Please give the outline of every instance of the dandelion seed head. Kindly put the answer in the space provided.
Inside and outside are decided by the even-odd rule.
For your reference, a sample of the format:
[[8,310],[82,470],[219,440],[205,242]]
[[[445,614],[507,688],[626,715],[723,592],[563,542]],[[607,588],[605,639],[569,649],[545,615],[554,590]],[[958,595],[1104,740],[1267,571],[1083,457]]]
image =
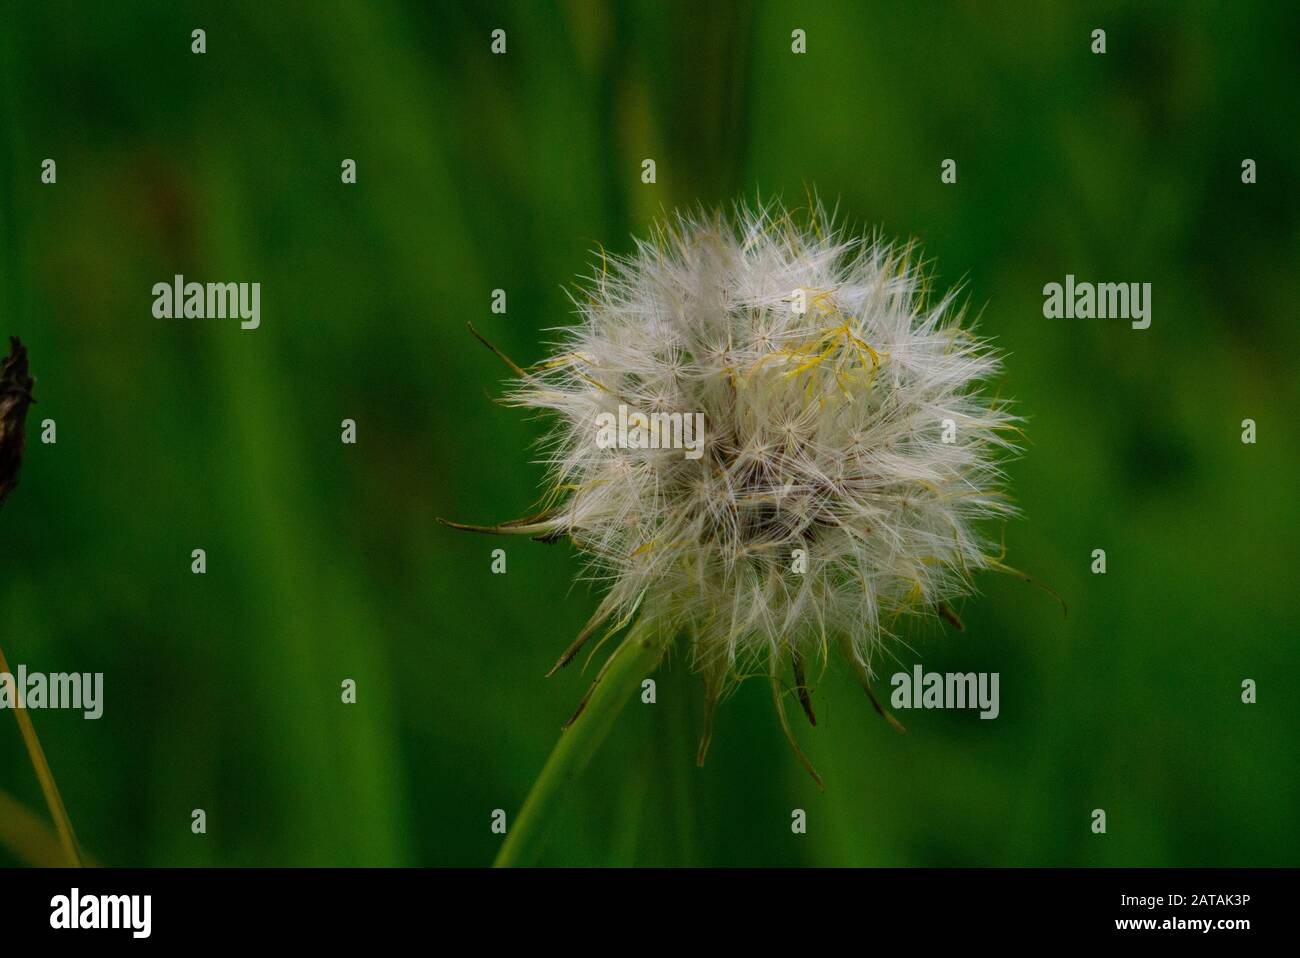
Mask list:
[[[802,216],[772,204],[724,213],[677,213],[623,257],[603,251],[574,298],[580,321],[560,331],[551,356],[515,379],[506,401],[550,413],[555,426],[543,443],[554,503],[540,524],[570,537],[589,559],[589,574],[607,589],[601,615],[614,623],[635,614],[662,634],[687,637],[694,664],[711,684],[756,670],[768,672],[785,656],[822,661],[833,643],[868,673],[905,614],[927,614],[971,591],[971,574],[996,561],[981,520],[1010,514],[999,466],[1016,418],[987,389],[1001,366],[998,352],[972,332],[954,293],[932,298],[913,250],[850,232],[817,206]],[[686,458],[680,448],[603,448],[596,442],[598,416],[617,415],[620,405],[637,412],[703,414],[704,436],[700,458]]]

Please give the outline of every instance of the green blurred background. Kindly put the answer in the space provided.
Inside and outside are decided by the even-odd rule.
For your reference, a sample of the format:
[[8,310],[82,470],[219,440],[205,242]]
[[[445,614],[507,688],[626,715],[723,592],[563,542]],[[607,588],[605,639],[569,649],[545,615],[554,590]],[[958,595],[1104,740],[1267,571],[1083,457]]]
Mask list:
[[[437,515],[482,522],[524,515],[542,488],[532,446],[543,426],[494,403],[505,368],[466,333],[469,319],[520,362],[542,358],[545,329],[570,320],[563,284],[589,269],[596,244],[624,252],[661,209],[760,194],[802,202],[807,184],[858,224],[921,240],[943,287],[964,279],[984,330],[1010,353],[1004,387],[1028,419],[1029,446],[1009,470],[1025,518],[1007,526],[1008,560],[1056,587],[1071,610],[1012,578],[986,575],[963,607],[964,635],[921,626],[908,638],[928,670],[1000,672],[1001,718],[988,723],[971,712],[909,712],[906,737],[890,732],[843,668],[833,666],[814,694],[821,725],[796,731],[829,786],[821,795],[785,747],[764,682],[748,683],[722,707],[708,767],[693,767],[702,695],[679,654],[661,677],[656,707],[633,703],[554,820],[546,863],[572,865],[1298,865],[1297,542],[1297,47],[1295,4],[875,4],[521,3],[4,3],[0,21],[0,331],[26,340],[38,381],[24,481],[0,513],[0,644],[15,667],[105,673],[105,717],[32,713],[83,845],[99,862],[117,865],[485,865],[496,852],[491,810],[515,814],[589,677],[542,675],[595,607],[571,548],[462,535],[435,525]],[[1065,277],[1153,283],[1153,325],[1043,319],[1041,287]],[[173,277],[262,283],[262,325],[153,319],[151,285]],[[12,715],[0,716],[0,861],[21,864],[37,835],[13,803],[47,817]],[[490,574],[490,549],[508,548],[508,575]],[[791,808],[808,810],[808,835],[790,834]],[[1109,574],[1089,574],[1092,549],[1107,549]],[[358,421],[358,445],[340,444],[341,419]],[[358,681],[358,705],[340,704],[342,679]],[[40,184],[43,158],[57,159],[58,185]],[[489,53],[489,32],[507,30],[508,54]],[[940,184],[943,158],[958,160],[958,184]],[[494,287],[508,291],[508,315],[489,312]],[[1258,421],[1258,444],[1240,443],[1241,419]],[[207,549],[208,574],[190,574],[193,548]],[[1107,810],[1108,834],[1090,833],[1091,809]],[[1089,52],[1092,28],[1107,29],[1107,54]],[[39,443],[43,418],[57,420],[57,445]],[[1244,157],[1258,161],[1258,184],[1240,183]],[[340,183],[342,159],[357,160],[358,184]],[[658,184],[640,183],[644,157],[657,160]],[[1259,683],[1258,705],[1240,703],[1245,678]],[[207,811],[207,835],[190,833],[193,808]],[[792,29],[807,31],[807,55],[791,54]],[[202,27],[208,53],[192,55],[190,30]]]

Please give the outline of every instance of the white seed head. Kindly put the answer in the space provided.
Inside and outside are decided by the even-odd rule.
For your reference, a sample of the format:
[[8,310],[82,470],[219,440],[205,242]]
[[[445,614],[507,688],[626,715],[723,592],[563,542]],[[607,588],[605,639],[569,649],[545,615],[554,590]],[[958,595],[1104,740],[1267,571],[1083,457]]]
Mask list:
[[[740,205],[733,214],[677,214],[623,258],[603,253],[575,300],[582,321],[564,330],[551,358],[521,373],[506,401],[551,413],[556,425],[543,446],[553,482],[546,513],[501,530],[571,537],[609,590],[593,625],[636,618],[664,636],[684,635],[714,697],[726,678],[755,670],[774,675],[786,656],[824,662],[830,641],[837,643],[864,678],[904,612],[930,614],[971,589],[970,573],[998,562],[977,520],[1009,513],[997,464],[1016,418],[980,389],[1000,369],[998,353],[967,329],[953,293],[928,303],[923,275],[910,251],[847,232],[818,206],[801,217],[770,204],[759,209]],[[599,424],[619,415],[620,406],[633,412],[703,414],[704,438],[697,459],[678,448],[626,448],[597,443]],[[797,572],[796,549],[806,554],[806,571]]]

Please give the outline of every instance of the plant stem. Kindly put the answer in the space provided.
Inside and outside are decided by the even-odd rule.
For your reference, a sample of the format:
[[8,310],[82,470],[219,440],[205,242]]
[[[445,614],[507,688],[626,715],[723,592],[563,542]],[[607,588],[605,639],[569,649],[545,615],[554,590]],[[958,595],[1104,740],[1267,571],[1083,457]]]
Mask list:
[[[79,868],[83,865],[78,844],[52,772],[26,709],[22,704],[16,704],[14,711],[25,745],[39,781],[69,864]],[[0,672],[12,674],[2,650],[0,650]],[[21,701],[22,690],[18,690]]]
[[658,666],[667,646],[656,637],[643,635],[635,627],[610,658],[593,688],[580,715],[562,734],[530,791],[496,858],[495,867],[534,865],[543,848],[551,810],[563,792],[576,781],[591,757],[607,736],[623,707],[640,686],[643,679]]

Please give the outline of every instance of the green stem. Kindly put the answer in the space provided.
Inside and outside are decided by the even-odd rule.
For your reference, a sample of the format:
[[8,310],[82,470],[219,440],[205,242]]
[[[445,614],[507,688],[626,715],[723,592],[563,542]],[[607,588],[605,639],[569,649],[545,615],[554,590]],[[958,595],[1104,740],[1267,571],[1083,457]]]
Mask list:
[[667,646],[656,637],[644,635],[634,628],[603,668],[580,715],[565,729],[530,791],[495,860],[494,867],[527,866],[535,863],[544,846],[551,811],[564,791],[576,782],[591,757],[603,742],[626,703],[640,687],[645,677],[656,669]]

